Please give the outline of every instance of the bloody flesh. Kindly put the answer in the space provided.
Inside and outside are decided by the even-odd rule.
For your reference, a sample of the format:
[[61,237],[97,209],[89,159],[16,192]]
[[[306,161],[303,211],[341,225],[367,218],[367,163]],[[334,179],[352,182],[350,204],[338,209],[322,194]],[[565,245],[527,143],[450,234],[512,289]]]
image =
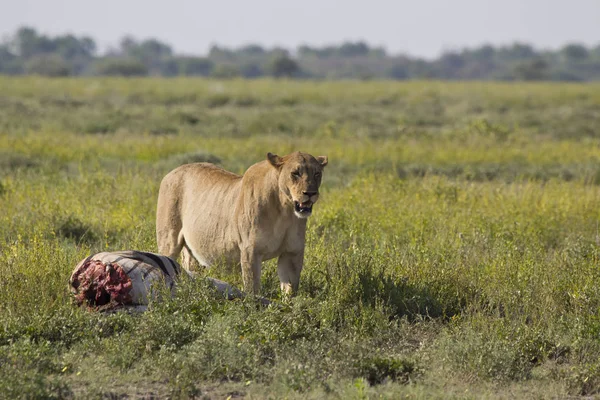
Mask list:
[[79,305],[86,304],[92,307],[98,307],[110,304],[118,305],[131,304],[132,300],[130,293],[132,287],[132,283],[130,278],[118,264],[114,263],[104,263],[94,260],[89,260],[82,265],[73,275],[72,282],[72,286],[75,291],[75,299]]

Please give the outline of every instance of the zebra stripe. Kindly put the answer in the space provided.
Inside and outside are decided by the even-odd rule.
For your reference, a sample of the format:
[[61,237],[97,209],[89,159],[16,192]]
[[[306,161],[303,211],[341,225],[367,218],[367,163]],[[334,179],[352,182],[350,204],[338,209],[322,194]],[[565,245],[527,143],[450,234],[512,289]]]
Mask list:
[[[175,279],[180,272],[180,267],[176,262],[168,257],[154,253],[139,251],[120,251],[116,252],[107,252],[94,255],[93,257],[103,262],[113,262],[121,265],[123,261],[134,260],[160,269],[165,276]],[[131,266],[130,269],[133,270],[135,266]],[[126,272],[130,272],[128,269]]]
[[[163,260],[161,256],[156,255],[152,253],[144,252],[138,252],[141,254],[153,260],[157,266],[161,269],[164,274],[167,275],[171,276],[168,271],[167,268],[166,264]],[[176,271],[173,272],[176,274]]]

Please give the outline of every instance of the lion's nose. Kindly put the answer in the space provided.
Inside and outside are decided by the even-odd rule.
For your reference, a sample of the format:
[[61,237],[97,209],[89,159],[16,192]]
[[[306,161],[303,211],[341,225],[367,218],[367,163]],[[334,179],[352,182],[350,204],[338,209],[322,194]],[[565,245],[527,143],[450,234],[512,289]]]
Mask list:
[[304,191],[303,194],[308,196],[311,197],[318,194],[318,192],[317,191],[313,191],[309,192],[308,191]]

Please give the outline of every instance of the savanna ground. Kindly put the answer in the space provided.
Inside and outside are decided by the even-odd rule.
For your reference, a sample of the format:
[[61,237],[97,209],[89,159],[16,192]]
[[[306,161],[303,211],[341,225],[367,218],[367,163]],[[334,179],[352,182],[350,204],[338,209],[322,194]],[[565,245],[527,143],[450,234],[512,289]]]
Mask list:
[[[409,82],[355,82],[217,81],[186,79],[48,79],[0,77],[0,398],[242,397],[269,398],[489,398],[591,396],[600,391],[600,85]],[[154,232],[155,205],[160,179],[171,169],[185,162],[210,161],[239,173],[271,151],[282,155],[295,149],[329,157],[320,199],[310,220],[306,256],[299,295],[278,307],[262,308],[252,301],[224,301],[201,281],[184,281],[175,299],[163,298],[142,315],[105,315],[73,307],[67,289],[67,280],[76,262],[94,251],[130,249],[156,251]],[[279,296],[275,262],[267,262],[263,270],[264,294],[277,300]],[[241,273],[216,266],[208,274],[241,285]]]

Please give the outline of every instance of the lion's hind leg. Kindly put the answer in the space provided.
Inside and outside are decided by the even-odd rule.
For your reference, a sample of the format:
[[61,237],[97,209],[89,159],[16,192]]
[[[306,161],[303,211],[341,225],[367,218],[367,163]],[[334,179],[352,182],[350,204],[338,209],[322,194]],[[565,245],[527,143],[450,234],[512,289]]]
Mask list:
[[198,261],[194,256],[188,245],[184,241],[183,247],[181,251],[181,263],[184,268],[189,271],[198,271],[202,269],[202,267]]
[[176,260],[184,247],[184,240],[183,235],[180,229],[168,229],[157,230],[157,240],[158,250],[160,254],[167,256]]

